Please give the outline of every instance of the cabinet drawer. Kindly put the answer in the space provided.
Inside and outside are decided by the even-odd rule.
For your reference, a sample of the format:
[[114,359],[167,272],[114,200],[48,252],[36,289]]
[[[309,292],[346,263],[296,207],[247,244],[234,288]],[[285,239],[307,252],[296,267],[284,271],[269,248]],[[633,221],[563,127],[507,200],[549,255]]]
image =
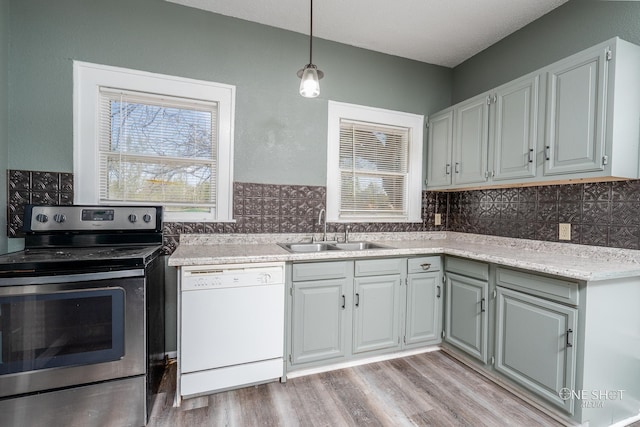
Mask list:
[[446,271],[461,274],[466,276],[483,280],[488,280],[489,272],[489,267],[486,263],[459,258],[451,257],[447,257],[445,260],[445,265]]
[[406,258],[391,258],[387,259],[359,260],[355,262],[355,276],[359,277],[366,276],[396,274],[400,274],[402,270],[402,265],[405,261]]
[[299,281],[320,280],[329,279],[344,278],[348,276],[348,269],[351,262],[347,261],[336,261],[332,262],[319,262],[307,263],[293,264],[292,269],[292,281]]
[[512,289],[522,291],[534,295],[567,304],[578,305],[578,284],[575,282],[538,275],[499,267],[496,271],[496,281],[497,285]]
[[431,256],[427,257],[423,257],[413,258],[408,259],[407,265],[409,274],[413,273],[417,273],[437,271],[441,270],[441,260],[439,256]]

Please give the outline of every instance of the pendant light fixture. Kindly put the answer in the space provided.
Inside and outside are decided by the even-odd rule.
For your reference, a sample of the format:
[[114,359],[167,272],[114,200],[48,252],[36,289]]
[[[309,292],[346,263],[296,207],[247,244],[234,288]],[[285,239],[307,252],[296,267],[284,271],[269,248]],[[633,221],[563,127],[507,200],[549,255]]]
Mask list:
[[322,71],[318,70],[317,66],[313,64],[312,57],[313,22],[313,0],[310,0],[310,25],[309,48],[309,63],[297,72],[297,76],[301,79],[299,91],[303,97],[312,98],[317,97],[320,93],[319,80],[323,78],[324,74]]

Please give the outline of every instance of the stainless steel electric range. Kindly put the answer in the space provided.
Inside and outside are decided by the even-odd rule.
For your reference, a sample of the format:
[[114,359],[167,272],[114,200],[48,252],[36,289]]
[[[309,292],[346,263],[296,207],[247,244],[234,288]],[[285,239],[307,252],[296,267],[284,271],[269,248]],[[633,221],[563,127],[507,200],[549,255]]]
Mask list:
[[164,367],[164,266],[160,256],[162,239],[162,208],[143,206],[46,206],[28,205],[25,211],[25,251],[0,256],[0,426],[141,426],[146,424]]

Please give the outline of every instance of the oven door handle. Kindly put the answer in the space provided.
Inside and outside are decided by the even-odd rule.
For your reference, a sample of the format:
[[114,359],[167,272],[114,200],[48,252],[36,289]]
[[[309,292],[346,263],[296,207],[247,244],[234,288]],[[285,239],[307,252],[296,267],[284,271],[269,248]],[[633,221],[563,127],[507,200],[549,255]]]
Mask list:
[[66,283],[85,282],[98,280],[115,279],[135,277],[144,277],[144,269],[136,268],[138,269],[132,269],[111,271],[74,274],[33,276],[11,277],[0,277],[0,287],[4,286],[21,285],[32,285],[47,284]]

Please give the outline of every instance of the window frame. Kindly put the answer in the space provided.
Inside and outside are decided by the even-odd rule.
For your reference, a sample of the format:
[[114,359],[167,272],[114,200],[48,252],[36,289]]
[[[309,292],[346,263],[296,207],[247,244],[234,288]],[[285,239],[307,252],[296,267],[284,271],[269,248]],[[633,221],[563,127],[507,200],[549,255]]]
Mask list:
[[[73,123],[74,203],[95,205],[107,203],[100,201],[99,146],[99,90],[101,86],[131,91],[218,103],[218,124],[216,193],[215,212],[202,213],[172,212],[164,211],[164,221],[188,221],[233,222],[233,154],[235,111],[235,86],[212,82],[154,73],[118,67],[74,61],[73,66],[74,93],[73,98]],[[149,205],[157,205],[162,203],[149,201]],[[109,202],[109,204],[133,204],[128,203]]]
[[[382,222],[405,223],[422,222],[422,161],[424,116],[410,113],[333,101],[328,101],[327,170],[327,192],[326,209],[327,221],[336,222]],[[349,216],[341,217],[340,212],[340,199],[341,195],[340,184],[340,123],[341,119],[357,121],[396,127],[405,127],[409,129],[407,186],[405,195],[406,213],[405,217],[372,215]]]

